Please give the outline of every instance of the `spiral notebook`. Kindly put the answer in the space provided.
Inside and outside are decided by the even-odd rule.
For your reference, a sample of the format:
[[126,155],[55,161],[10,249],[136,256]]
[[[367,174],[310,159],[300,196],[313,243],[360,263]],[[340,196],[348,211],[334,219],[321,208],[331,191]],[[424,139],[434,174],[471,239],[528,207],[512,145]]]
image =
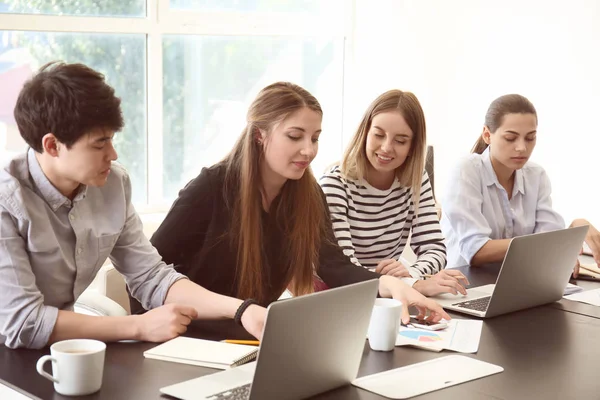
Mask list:
[[226,369],[238,366],[254,360],[257,356],[258,352],[258,347],[254,346],[227,343],[186,337],[178,337],[148,350],[143,353],[146,358],[154,359],[219,369]]

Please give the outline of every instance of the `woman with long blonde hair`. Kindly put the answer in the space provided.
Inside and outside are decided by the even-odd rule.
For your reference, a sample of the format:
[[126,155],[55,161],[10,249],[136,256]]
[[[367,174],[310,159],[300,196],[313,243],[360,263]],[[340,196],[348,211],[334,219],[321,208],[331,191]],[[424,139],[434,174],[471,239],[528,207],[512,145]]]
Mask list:
[[[424,165],[426,142],[426,127],[424,113],[418,100],[413,93],[397,90],[389,90],[376,98],[367,109],[339,165],[334,166],[319,181],[326,195],[336,237],[340,246],[353,263],[375,272],[400,278],[425,295],[435,295],[441,293],[466,293],[460,282],[469,283],[459,271],[443,271],[446,261],[445,245],[437,217],[431,186]],[[416,262],[410,263],[401,256],[408,242],[409,234],[411,247],[417,256]]]
[[352,264],[335,242],[324,196],[310,169],[310,162],[316,157],[321,130],[322,110],[316,98],[302,88],[292,83],[278,82],[264,88],[252,103],[247,114],[247,124],[235,146],[225,160],[205,169],[182,190],[165,219],[151,240],[166,262],[175,264],[179,271],[209,290],[265,305],[278,299],[287,287],[295,296],[313,292],[315,273],[331,288],[379,277],[381,296],[398,298],[404,305],[404,320],[408,320],[407,305],[416,305],[423,315],[429,310],[432,321],[450,317],[436,304],[395,278],[376,274]]

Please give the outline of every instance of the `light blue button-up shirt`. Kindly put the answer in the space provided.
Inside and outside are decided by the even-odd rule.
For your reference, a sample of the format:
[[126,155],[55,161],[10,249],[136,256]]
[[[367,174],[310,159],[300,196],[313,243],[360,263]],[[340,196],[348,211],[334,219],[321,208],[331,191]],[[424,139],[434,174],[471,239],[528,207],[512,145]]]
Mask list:
[[132,293],[148,309],[161,306],[171,285],[183,276],[167,265],[142,232],[142,224],[131,203],[131,185],[126,170],[114,163],[105,185],[101,187],[82,187],[72,201],[60,193],[45,176],[35,156],[31,148],[27,153],[12,160],[4,169],[0,169],[0,344],[4,343],[9,347],[41,348],[46,344],[54,328],[59,309],[72,311],[74,302],[92,281],[109,255],[115,268],[123,274]]
[[527,162],[522,169],[516,171],[512,197],[509,201],[506,191],[499,182],[492,165],[488,147],[483,154],[472,154],[460,162],[458,166],[452,171],[442,203],[442,212],[441,227],[447,243],[448,268],[469,264],[474,255],[490,240],[511,238],[523,235],[566,228],[564,220],[557,212],[552,209],[550,180],[542,167],[531,162]]

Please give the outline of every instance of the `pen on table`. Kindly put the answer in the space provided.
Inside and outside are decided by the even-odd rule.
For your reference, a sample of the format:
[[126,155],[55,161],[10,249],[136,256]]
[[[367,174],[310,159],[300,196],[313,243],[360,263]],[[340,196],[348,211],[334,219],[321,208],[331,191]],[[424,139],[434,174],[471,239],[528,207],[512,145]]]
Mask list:
[[252,345],[256,346],[260,345],[260,342],[257,340],[241,340],[227,339],[223,341],[226,343],[235,344]]

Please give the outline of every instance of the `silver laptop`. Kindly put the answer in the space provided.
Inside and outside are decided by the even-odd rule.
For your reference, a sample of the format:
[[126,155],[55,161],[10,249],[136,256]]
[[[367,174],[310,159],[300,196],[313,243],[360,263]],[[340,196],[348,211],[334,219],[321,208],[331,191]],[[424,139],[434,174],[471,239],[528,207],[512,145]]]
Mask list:
[[589,226],[576,227],[512,238],[495,284],[488,285],[467,289],[467,296],[447,294],[431,297],[446,309],[487,318],[560,300],[574,267]]
[[363,352],[370,318],[378,290],[378,280],[368,281],[273,303],[268,308],[264,332],[256,362],[162,388],[160,393],[186,400],[208,399],[213,400],[261,399],[300,400],[351,383],[356,377]]

